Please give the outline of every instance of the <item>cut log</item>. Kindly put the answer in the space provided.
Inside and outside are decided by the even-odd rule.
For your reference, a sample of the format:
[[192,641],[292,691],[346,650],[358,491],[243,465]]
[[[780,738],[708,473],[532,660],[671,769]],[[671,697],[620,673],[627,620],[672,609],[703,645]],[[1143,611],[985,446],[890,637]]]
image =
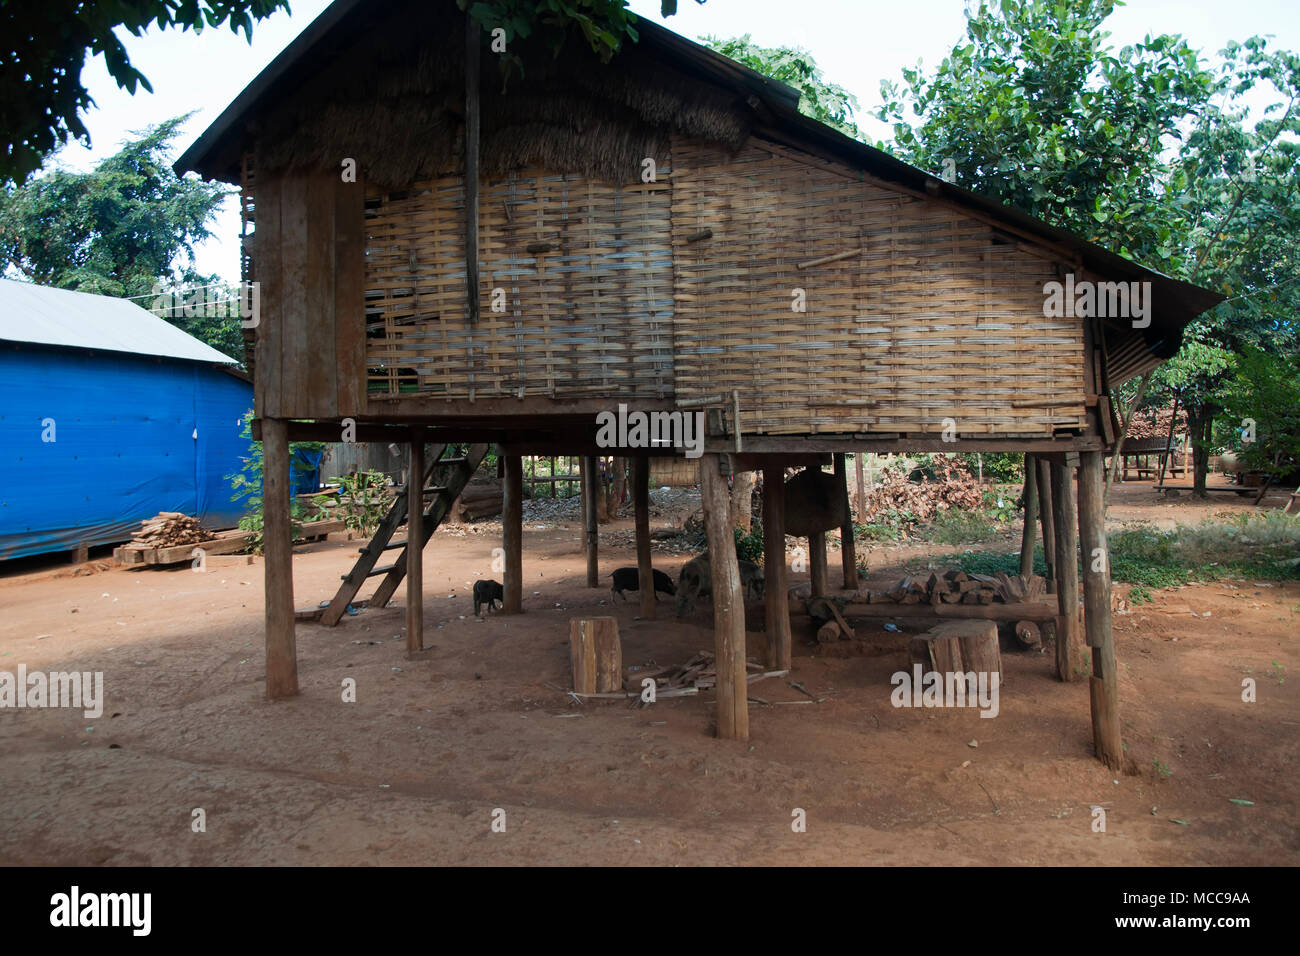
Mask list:
[[825,622],[818,630],[816,635],[818,643],[831,643],[841,639],[842,633],[838,624],[833,620]]
[[570,645],[574,688],[576,692],[584,694],[605,693],[619,690],[622,685],[622,661],[617,619],[610,617],[570,620]]
[[1014,628],[1015,635],[1020,644],[1028,648],[1035,648],[1041,646],[1042,640],[1041,632],[1037,624],[1031,621],[1020,620],[1016,622]]
[[[909,652],[912,663],[919,663],[927,670],[937,671],[941,673],[956,673],[964,671],[960,633],[945,633],[941,629],[951,625],[945,624],[930,630],[926,634],[913,637],[909,642]],[[968,623],[989,624],[996,630],[996,625],[991,622],[950,622],[954,624],[964,624]]]

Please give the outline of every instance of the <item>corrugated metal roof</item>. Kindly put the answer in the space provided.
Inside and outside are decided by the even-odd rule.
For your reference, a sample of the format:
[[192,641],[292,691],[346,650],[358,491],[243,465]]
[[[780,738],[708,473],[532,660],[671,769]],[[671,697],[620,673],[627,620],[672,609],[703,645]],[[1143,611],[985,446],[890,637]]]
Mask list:
[[129,300],[54,288],[8,279],[0,279],[0,340],[55,346],[151,355],[183,360],[234,365],[236,361]]

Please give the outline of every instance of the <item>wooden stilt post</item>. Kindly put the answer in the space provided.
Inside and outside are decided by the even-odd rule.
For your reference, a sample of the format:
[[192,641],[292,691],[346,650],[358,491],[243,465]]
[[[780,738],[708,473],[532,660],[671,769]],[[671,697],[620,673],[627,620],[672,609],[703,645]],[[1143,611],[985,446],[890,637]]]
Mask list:
[[848,497],[846,456],[841,453],[834,456],[834,472],[838,482],[838,493],[844,502],[845,510],[845,519],[841,526],[841,551],[843,578],[843,588],[848,589],[856,589],[858,585],[852,507]]
[[828,571],[828,564],[826,554],[826,537],[825,532],[815,532],[809,536],[808,542],[809,550],[809,569],[811,585],[811,592],[813,596],[824,596],[829,592]]
[[632,470],[635,538],[638,569],[638,580],[641,618],[647,620],[655,618],[655,597],[653,577],[649,520],[649,457],[639,456],[632,459]]
[[1052,502],[1056,543],[1057,599],[1060,619],[1056,628],[1056,665],[1059,679],[1068,682],[1073,680],[1079,639],[1078,516],[1076,496],[1074,466],[1053,461],[1050,465],[1052,485]]
[[286,421],[264,417],[262,425],[263,465],[263,524],[265,591],[266,690],[269,699],[290,697],[298,694],[292,564],[292,532],[290,515],[289,452]]
[[700,467],[702,499],[710,557],[712,594],[714,607],[717,720],[717,736],[725,739],[748,740],[748,730],[745,609],[729,512],[729,489],[721,474],[719,457],[713,453],[702,456]]
[[423,569],[424,511],[423,478],[425,471],[425,429],[416,425],[411,432],[407,484],[407,507],[406,616],[406,646],[409,654],[423,650]]
[[767,648],[766,661],[769,669],[787,669],[791,667],[792,642],[787,581],[784,522],[784,469],[778,459],[769,459],[764,463],[763,478],[763,528],[764,550],[764,598]]
[[584,518],[587,587],[599,587],[597,502],[599,493],[599,472],[596,456],[583,456],[581,460],[581,481],[582,511]]
[[1105,512],[1103,455],[1099,452],[1082,452],[1079,471],[1078,502],[1080,540],[1082,547],[1086,643],[1091,652],[1090,700],[1095,747],[1098,758],[1113,770],[1121,769],[1123,760],[1120,721],[1118,709],[1118,677],[1113,641],[1111,610],[1111,582],[1104,517]]
[[522,612],[522,510],[523,476],[522,459],[516,455],[504,456],[503,509],[503,548],[504,552],[503,587],[503,612],[507,614],[518,614]]
[[1056,585],[1056,569],[1055,530],[1053,518],[1050,467],[1049,462],[1041,458],[1036,458],[1039,505],[1039,514],[1042,532],[1045,562],[1047,566],[1046,587],[1047,593],[1055,593]]
[[1027,578],[1033,574],[1034,562],[1034,555],[1037,533],[1038,505],[1036,458],[1027,452],[1024,457],[1024,468],[1025,474],[1022,500],[1024,511],[1024,520],[1021,549],[1020,574]]
[[864,471],[865,470],[864,461],[865,453],[860,451],[854,454],[855,464],[859,517],[864,513],[867,505],[866,500],[866,489]]

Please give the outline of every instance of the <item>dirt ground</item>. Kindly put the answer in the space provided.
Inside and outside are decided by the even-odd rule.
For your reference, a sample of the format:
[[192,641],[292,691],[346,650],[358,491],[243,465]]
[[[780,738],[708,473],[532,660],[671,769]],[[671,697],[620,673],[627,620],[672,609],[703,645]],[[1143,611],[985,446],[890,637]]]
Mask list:
[[[585,587],[580,528],[561,519],[525,523],[525,615],[473,618],[469,590],[475,578],[492,576],[493,525],[436,534],[426,553],[427,651],[412,660],[404,650],[402,601],[347,618],[335,629],[302,624],[297,631],[301,696],[276,703],[263,699],[262,567],[212,559],[208,571],[48,566],[0,576],[0,669],[103,671],[106,702],[99,720],[69,709],[0,710],[0,864],[835,864],[1272,865],[1300,863],[1295,767],[1300,754],[1300,585],[1242,581],[1174,589],[1114,619],[1128,769],[1115,776],[1093,758],[1086,682],[1058,683],[1048,654],[1005,648],[1000,715],[984,720],[973,710],[895,709],[889,675],[906,667],[906,636],[926,624],[900,620],[901,633],[864,622],[860,640],[816,649],[806,618],[796,616],[794,674],[816,703],[779,678],[753,683],[749,742],[718,741],[711,736],[712,692],[638,708],[569,698],[569,619],[607,613],[618,618],[625,664],[675,663],[712,646],[708,606],[682,624],[663,601],[655,621],[637,620],[637,605]],[[298,607],[329,599],[360,542],[334,540],[300,548],[293,559]],[[1148,483],[1117,488],[1110,519],[1173,522],[1250,507],[1246,499],[1157,502]],[[628,520],[602,527],[602,574],[635,561]],[[896,545],[867,553],[871,573],[886,578],[918,548]],[[749,607],[752,654],[761,648],[762,605]],[[655,566],[674,574],[687,555],[657,552]],[[1257,702],[1242,702],[1242,680],[1257,681]],[[341,701],[346,678],[356,680],[356,703]],[[1106,809],[1106,832],[1092,829],[1096,805]],[[806,833],[792,830],[795,809],[806,811]],[[191,827],[197,808],[204,810],[206,832]],[[504,811],[505,832],[493,832],[494,811]]]

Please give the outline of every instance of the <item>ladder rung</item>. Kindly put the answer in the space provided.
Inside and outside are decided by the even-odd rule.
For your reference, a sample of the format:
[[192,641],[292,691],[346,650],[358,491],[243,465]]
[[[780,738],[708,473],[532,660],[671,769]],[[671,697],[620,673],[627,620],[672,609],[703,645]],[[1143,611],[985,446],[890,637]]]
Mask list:
[[423,489],[425,496],[441,493],[449,490],[447,486],[437,485],[432,486],[428,486]]
[[[404,540],[392,542],[379,548],[380,553],[398,548],[405,547],[407,541]],[[358,549],[358,554],[367,554],[371,553],[371,547],[367,546]]]
[[468,459],[465,457],[453,457],[441,459],[433,463],[436,466],[458,465],[466,463]]
[[387,573],[395,569],[398,565],[394,564],[373,569],[367,575],[367,577],[372,577]]

